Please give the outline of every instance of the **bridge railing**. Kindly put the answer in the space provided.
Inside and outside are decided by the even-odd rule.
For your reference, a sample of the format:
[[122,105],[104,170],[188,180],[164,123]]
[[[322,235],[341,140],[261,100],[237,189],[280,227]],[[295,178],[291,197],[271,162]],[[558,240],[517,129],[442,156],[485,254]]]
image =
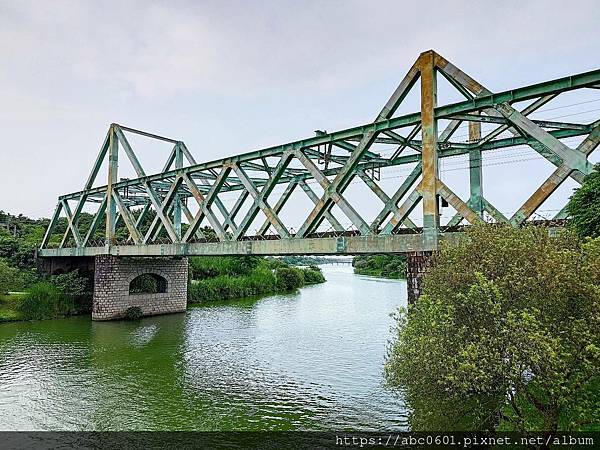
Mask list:
[[[484,220],[519,225],[532,218],[547,198],[568,178],[580,183],[593,167],[588,158],[600,141],[600,121],[581,123],[529,119],[530,115],[566,91],[600,88],[600,69],[495,94],[432,50],[422,53],[372,122],[336,132],[317,131],[314,137],[199,164],[183,142],[112,123],[82,191],[61,195],[39,251],[41,256],[94,254],[125,251],[134,254],[165,252],[174,254],[203,253],[202,244],[213,246],[216,252],[233,253],[267,252],[341,253],[371,248],[383,251],[434,250],[440,241],[465,225]],[[556,167],[553,173],[510,215],[503,214],[483,194],[482,156],[486,151],[527,145]],[[168,143],[172,148],[161,173],[147,174],[127,136],[138,135]],[[440,179],[440,160],[459,155],[468,155],[468,198],[462,198]],[[441,74],[466,100],[437,106],[437,79]],[[420,111],[403,115],[395,114],[412,89],[419,92]],[[374,203],[367,214],[363,207],[364,197],[353,195],[351,185],[358,184],[369,192]],[[119,180],[119,162],[128,161],[137,177]],[[96,187],[97,174],[106,166],[108,174],[107,184]],[[392,190],[382,187],[388,173],[403,171],[403,176],[392,176]],[[456,140],[458,128],[468,124],[468,141]],[[442,224],[440,207],[452,208],[456,213]],[[563,140],[579,136],[582,140],[574,149]],[[307,198],[303,211],[299,206],[298,194]],[[291,225],[289,212],[301,221]],[[526,107],[517,108],[515,103],[529,101]],[[482,123],[493,128],[482,134]],[[554,218],[564,219],[564,208]],[[87,208],[94,212],[82,219]],[[228,205],[224,198],[235,200]]]

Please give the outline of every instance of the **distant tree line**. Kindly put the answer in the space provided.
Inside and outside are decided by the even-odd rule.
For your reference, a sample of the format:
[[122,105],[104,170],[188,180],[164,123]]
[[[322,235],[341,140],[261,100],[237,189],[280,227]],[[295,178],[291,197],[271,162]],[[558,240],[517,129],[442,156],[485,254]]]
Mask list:
[[331,261],[329,258],[316,256],[294,255],[288,255],[275,259],[279,259],[285,263],[292,266],[305,266],[325,264]]

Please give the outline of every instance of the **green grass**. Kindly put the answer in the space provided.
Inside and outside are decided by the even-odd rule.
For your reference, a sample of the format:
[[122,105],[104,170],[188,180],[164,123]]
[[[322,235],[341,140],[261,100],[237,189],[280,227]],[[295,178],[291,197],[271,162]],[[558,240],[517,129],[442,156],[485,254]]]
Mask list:
[[0,323],[3,322],[19,321],[24,319],[19,307],[26,293],[20,292],[12,293],[12,292],[7,295],[0,295]]

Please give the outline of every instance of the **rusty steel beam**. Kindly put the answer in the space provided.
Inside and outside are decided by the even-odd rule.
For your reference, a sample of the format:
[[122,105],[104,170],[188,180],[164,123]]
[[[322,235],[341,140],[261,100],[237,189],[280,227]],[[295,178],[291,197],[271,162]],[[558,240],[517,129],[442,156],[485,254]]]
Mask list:
[[439,208],[437,196],[437,184],[439,176],[438,162],[437,123],[434,110],[437,105],[437,88],[436,84],[435,55],[432,51],[421,55],[420,71],[421,75],[421,109],[422,147],[422,180],[420,184],[420,192],[423,202],[423,232],[425,240],[425,250],[436,249],[438,245],[439,225]]

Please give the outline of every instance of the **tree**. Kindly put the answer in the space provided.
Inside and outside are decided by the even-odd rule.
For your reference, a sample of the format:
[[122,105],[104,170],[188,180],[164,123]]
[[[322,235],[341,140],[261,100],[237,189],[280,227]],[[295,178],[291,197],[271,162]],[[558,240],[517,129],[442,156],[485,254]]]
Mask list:
[[535,430],[561,431],[597,429],[600,419],[600,349],[598,345],[600,334],[600,239],[583,242],[567,231],[551,238],[546,229],[533,227],[518,229],[501,226],[482,225],[471,228],[465,239],[455,246],[442,246],[434,265],[424,280],[423,294],[414,306],[398,314],[397,335],[390,349],[386,366],[386,376],[391,385],[404,389],[407,401],[413,409],[411,424],[414,430],[489,430],[494,429],[524,431]]
[[600,164],[596,164],[595,170],[584,178],[584,182],[580,188],[576,189],[567,206],[567,212],[571,219],[572,226],[580,236],[600,237]]

